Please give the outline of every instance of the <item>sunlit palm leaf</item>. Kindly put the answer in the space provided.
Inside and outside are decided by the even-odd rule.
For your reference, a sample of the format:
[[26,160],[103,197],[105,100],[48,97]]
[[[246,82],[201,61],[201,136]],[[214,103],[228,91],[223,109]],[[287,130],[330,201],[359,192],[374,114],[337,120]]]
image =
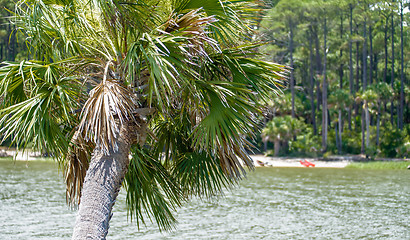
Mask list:
[[252,168],[253,164],[246,149],[252,146],[245,138],[253,136],[253,132],[258,126],[255,115],[260,113],[261,106],[259,105],[260,99],[266,99],[272,91],[276,91],[285,77],[283,66],[269,63],[261,62],[243,56],[244,51],[254,55],[250,46],[237,47],[239,48],[227,49],[221,52],[210,55],[211,62],[202,62],[202,73],[210,79],[214,79],[219,81],[196,81],[197,87],[201,89],[203,96],[201,101],[206,103],[203,108],[207,114],[205,118],[198,124],[193,132],[193,147],[198,150],[206,151],[212,156],[220,159],[222,168],[230,177],[240,178],[244,173],[243,165]]
[[194,195],[200,197],[210,198],[215,196],[221,194],[223,189],[227,188],[233,184],[235,180],[229,177],[223,170],[221,166],[221,159],[217,157],[213,157],[206,151],[198,152],[192,146],[192,142],[191,135],[197,120],[197,114],[188,107],[189,103],[179,110],[175,110],[172,115],[166,118],[160,118],[155,124],[155,133],[158,139],[156,142],[156,151],[161,154],[164,149],[164,166],[172,171],[172,175],[176,177],[181,188],[186,196]]
[[[68,70],[64,65],[69,63],[69,60],[52,64],[46,64],[39,62],[23,62],[19,64],[14,64],[10,63],[2,67],[0,73],[0,87],[1,93],[6,101],[5,108],[0,111],[0,124],[4,139],[11,138],[18,148],[25,148],[30,141],[34,144],[33,148],[40,151],[53,153],[55,157],[62,157],[68,148],[67,135],[76,124],[76,119],[72,114],[79,106],[79,102],[83,97],[82,92],[79,87],[80,83],[73,77],[65,77],[66,73],[73,74],[72,70]],[[21,102],[21,99],[27,99]]]

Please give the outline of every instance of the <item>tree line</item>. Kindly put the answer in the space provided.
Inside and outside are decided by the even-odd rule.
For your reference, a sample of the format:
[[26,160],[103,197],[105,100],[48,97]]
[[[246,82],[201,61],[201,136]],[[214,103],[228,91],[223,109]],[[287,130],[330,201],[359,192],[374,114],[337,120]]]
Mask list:
[[0,62],[7,61],[13,61],[18,57],[18,53],[27,52],[24,50],[25,46],[23,41],[18,42],[18,34],[14,25],[9,24],[10,18],[13,14],[15,2],[14,1],[0,0],[0,7],[1,5],[0,12]]
[[269,43],[260,49],[266,53],[266,58],[289,66],[290,76],[286,88],[284,98],[277,99],[267,104],[265,127],[262,133],[262,139],[265,143],[265,151],[268,146],[267,142],[273,142],[275,146],[275,154],[285,153],[308,154],[336,153],[341,154],[351,153],[395,157],[404,157],[409,155],[410,149],[409,75],[410,59],[406,53],[410,52],[409,35],[409,1],[381,1],[367,0],[361,1],[339,0],[328,1],[314,0],[287,0],[285,1],[273,1],[261,23],[258,31],[263,39],[267,39]]

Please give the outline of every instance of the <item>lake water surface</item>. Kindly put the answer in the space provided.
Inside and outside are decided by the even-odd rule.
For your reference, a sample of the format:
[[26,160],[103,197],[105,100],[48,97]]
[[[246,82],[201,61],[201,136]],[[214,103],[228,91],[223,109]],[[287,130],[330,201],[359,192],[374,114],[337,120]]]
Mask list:
[[[176,216],[179,222],[176,230],[169,233],[160,233],[155,224],[149,224],[138,230],[135,223],[128,222],[123,192],[115,206],[108,239],[243,239],[401,239],[410,239],[410,170],[378,170],[291,168],[258,168],[247,177],[238,187],[226,192],[225,196],[218,201],[210,202],[194,200],[180,208]],[[65,203],[65,191],[62,174],[58,172],[56,164],[48,162],[17,162],[0,160],[0,240],[63,239],[70,239],[75,219],[75,211],[70,210]]]

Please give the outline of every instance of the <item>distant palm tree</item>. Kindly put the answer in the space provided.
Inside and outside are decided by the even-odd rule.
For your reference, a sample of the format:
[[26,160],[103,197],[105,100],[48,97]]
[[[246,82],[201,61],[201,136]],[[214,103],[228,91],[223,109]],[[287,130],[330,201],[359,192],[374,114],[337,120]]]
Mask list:
[[123,181],[127,192],[127,205],[132,217],[143,223],[146,216],[155,220],[162,229],[172,228],[175,221],[172,211],[192,195],[210,197],[238,181],[244,174],[244,166],[252,168],[253,164],[246,150],[251,144],[248,139],[258,125],[256,114],[260,113],[261,101],[280,85],[285,71],[283,66],[254,59],[258,55],[254,50],[259,44],[251,43],[252,33],[248,25],[253,23],[255,9],[249,5],[254,1],[190,0],[21,0],[16,2],[16,15],[11,20],[26,37],[30,60],[18,63],[6,62],[0,69],[0,93],[2,97],[0,116],[1,135],[11,139],[19,150],[31,145],[34,149],[51,154],[64,165],[68,203],[80,205],[72,239],[106,239],[112,208]]

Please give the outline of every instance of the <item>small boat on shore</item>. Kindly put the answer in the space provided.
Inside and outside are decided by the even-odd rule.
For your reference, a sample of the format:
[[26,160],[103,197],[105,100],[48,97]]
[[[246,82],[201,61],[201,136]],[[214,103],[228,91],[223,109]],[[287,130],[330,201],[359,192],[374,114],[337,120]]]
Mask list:
[[316,165],[311,162],[307,160],[301,160],[300,162],[303,166],[308,167],[316,167],[314,166]]

